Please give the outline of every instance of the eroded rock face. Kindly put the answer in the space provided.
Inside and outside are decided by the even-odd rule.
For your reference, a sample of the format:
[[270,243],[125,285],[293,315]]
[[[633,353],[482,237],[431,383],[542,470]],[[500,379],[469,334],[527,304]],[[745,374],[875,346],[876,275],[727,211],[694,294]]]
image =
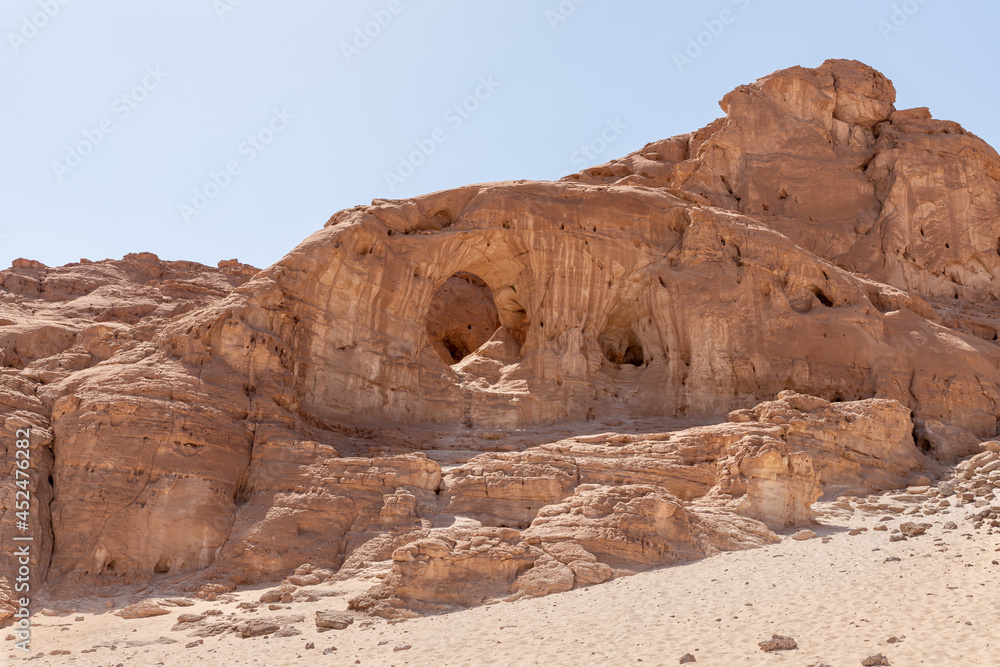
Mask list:
[[[13,498],[14,432],[32,425],[32,529],[39,537],[34,574],[56,592],[154,581],[226,587],[284,576],[306,561],[340,576],[391,560],[390,575],[357,606],[387,610],[477,603],[500,596],[543,594],[603,581],[612,575],[774,540],[773,530],[807,523],[816,497],[900,487],[919,470],[972,453],[996,432],[999,409],[1000,159],[990,147],[952,122],[934,120],[926,109],[896,110],[890,81],[859,62],[830,61],[817,68],[783,70],[729,93],[721,102],[726,116],[689,135],[657,141],[630,155],[555,182],[513,182],[479,185],[342,211],[275,265],[260,272],[231,260],[213,268],[143,254],[52,269],[24,259],[0,274],[0,420],[5,471],[0,500]],[[10,593],[15,563],[8,550],[0,554],[0,596]],[[5,537],[15,530],[10,512],[0,522]]]

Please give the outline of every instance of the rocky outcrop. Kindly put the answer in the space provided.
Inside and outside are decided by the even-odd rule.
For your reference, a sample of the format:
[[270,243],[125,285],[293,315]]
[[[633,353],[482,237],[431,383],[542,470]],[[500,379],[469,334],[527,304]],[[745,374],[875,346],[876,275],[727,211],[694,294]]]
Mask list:
[[[839,403],[786,391],[776,400],[730,414],[726,423],[657,434],[601,434],[575,437],[534,447],[519,453],[484,453],[442,474],[443,513],[457,515],[442,522],[450,527],[434,527],[392,553],[392,569],[380,585],[351,603],[357,608],[391,616],[520,595],[544,595],[604,581],[612,577],[729,550],[752,548],[778,540],[773,531],[812,522],[812,505],[821,495],[858,494],[901,486],[916,472],[932,464],[913,442],[909,410],[892,401],[877,399]],[[454,581],[472,582],[456,588]]]
[[[277,263],[261,272],[231,260],[214,268],[142,254],[52,269],[24,259],[0,274],[0,399],[5,471],[13,471],[15,430],[33,425],[32,529],[40,536],[34,575],[58,593],[152,582],[212,590],[286,576],[304,563],[340,577],[383,563],[390,574],[358,607],[398,611],[558,591],[647,567],[767,543],[779,529],[807,523],[815,498],[901,487],[915,473],[975,452],[996,432],[1000,401],[999,307],[1000,157],[974,135],[921,109],[896,111],[889,79],[858,62],[829,61],[816,69],[785,69],[730,93],[721,101],[726,116],[689,135],[657,141],[630,155],[555,182],[510,182],[478,185],[342,211]],[[14,563],[8,550],[0,556],[0,595],[9,592]],[[9,473],[0,488],[9,501],[17,486]],[[0,521],[4,536],[15,530],[10,511]]]
[[[19,259],[0,274],[0,447],[3,452],[3,481],[0,485],[0,531],[4,536],[0,560],[0,621],[9,608],[18,563],[13,553],[17,545],[7,538],[13,535],[32,535],[30,591],[42,588],[54,546],[64,535],[53,528],[50,509],[66,499],[96,504],[70,516],[68,526],[77,516],[87,521],[104,521],[99,515],[119,488],[126,486],[141,465],[122,465],[132,452],[115,448],[118,439],[96,440],[92,437],[101,426],[120,427],[136,409],[112,394],[91,416],[97,419],[80,426],[80,432],[56,444],[51,422],[54,400],[64,394],[61,390],[49,393],[52,384],[96,366],[118,354],[134,360],[143,358],[152,348],[145,348],[165,322],[223,297],[254,275],[258,270],[235,260],[221,261],[216,269],[191,262],[163,262],[151,253],[137,253],[120,260],[88,261],[51,269],[38,261]],[[70,490],[70,495],[56,499],[53,492],[54,461],[60,445],[66,445],[60,466],[73,461],[94,471],[104,471],[113,482],[100,488]],[[29,428],[31,472],[26,490],[15,475],[17,430]],[[30,494],[26,529],[18,529],[15,499],[19,491]],[[184,515],[161,517],[181,530],[185,525]],[[197,495],[185,501],[188,507],[201,509]],[[133,494],[120,504],[124,508],[137,498]],[[134,422],[128,428],[143,428]]]

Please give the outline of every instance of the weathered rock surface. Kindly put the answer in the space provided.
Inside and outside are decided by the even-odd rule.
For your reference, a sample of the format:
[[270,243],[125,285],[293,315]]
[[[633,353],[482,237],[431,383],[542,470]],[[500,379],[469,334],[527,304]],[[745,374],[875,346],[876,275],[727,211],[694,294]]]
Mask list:
[[[0,502],[14,507],[17,430],[30,427],[33,584],[58,595],[153,581],[217,597],[236,585],[289,578],[265,598],[282,603],[303,587],[381,566],[386,577],[353,606],[389,614],[561,591],[646,568],[775,541],[774,531],[809,524],[815,499],[906,487],[914,477],[982,450],[1000,415],[1000,156],[977,137],[923,109],[895,110],[892,82],[859,62],[830,61],[817,68],[783,70],[729,93],[721,102],[726,116],[691,134],[655,142],[628,156],[552,183],[524,181],[479,185],[342,211],[276,264],[262,272],[230,260],[214,268],[142,254],[51,269],[26,259],[0,273],[0,434],[4,463]],[[0,556],[0,619],[10,614],[17,563],[7,538]],[[978,488],[954,482],[959,502],[976,502]],[[19,531],[10,510],[0,518],[4,538]]]

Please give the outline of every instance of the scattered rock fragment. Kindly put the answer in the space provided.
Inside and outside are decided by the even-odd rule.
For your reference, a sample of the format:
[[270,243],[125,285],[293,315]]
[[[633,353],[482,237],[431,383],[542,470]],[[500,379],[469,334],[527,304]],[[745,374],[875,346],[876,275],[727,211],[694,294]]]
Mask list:
[[167,606],[171,606],[186,607],[192,606],[196,603],[189,599],[185,598],[167,598],[160,603]]
[[814,531],[806,529],[802,529],[791,535],[791,538],[795,540],[802,541],[810,539],[816,537],[816,533]]
[[692,653],[688,653],[680,657],[679,664],[684,664],[696,662],[696,658]]
[[907,537],[913,537],[921,535],[925,533],[930,524],[919,524],[912,522],[903,522],[899,527],[901,533]]
[[158,604],[147,601],[143,601],[127,606],[114,614],[124,619],[133,619],[164,615],[171,613],[168,609],[165,609]]
[[880,653],[868,657],[862,660],[861,663],[863,667],[884,666],[889,666],[890,664],[887,657]]
[[202,620],[206,617],[204,614],[181,614],[176,619],[178,624],[191,623],[196,623]]
[[345,629],[354,622],[354,616],[347,612],[317,611],[315,615],[315,623],[317,628],[341,630]]
[[797,648],[797,643],[793,638],[774,634],[770,640],[763,641],[758,644],[763,651],[767,652],[779,650],[789,650]]

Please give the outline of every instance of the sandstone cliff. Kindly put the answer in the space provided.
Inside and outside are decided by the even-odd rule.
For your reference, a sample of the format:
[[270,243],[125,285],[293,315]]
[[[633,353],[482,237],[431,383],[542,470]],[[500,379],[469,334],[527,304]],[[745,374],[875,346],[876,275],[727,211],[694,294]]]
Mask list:
[[[212,268],[141,255],[51,269],[24,259],[0,274],[0,406],[6,474],[14,464],[13,432],[33,425],[32,530],[41,540],[34,576],[56,594],[71,595],[82,586],[241,584],[282,578],[307,561],[328,577],[346,576],[380,562],[390,568],[383,582],[354,604],[384,613],[562,590],[648,567],[773,541],[773,531],[808,522],[817,497],[901,487],[911,474],[977,451],[981,440],[996,436],[1000,379],[1000,156],[954,122],[934,120],[926,109],[895,110],[892,82],[859,62],[830,60],[817,68],[783,70],[729,93],[721,103],[726,115],[694,133],[655,142],[628,156],[554,182],[491,183],[344,210],[277,263],[259,272],[233,261]],[[0,591],[10,591],[13,477],[4,475]]]

